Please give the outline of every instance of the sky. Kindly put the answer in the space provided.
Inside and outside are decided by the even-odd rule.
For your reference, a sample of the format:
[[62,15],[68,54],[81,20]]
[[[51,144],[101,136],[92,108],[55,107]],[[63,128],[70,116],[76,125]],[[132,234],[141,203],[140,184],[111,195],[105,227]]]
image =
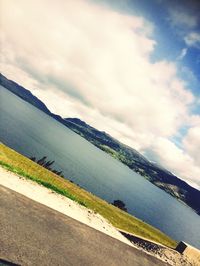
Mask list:
[[200,1],[174,0],[114,0],[56,0],[1,0],[1,46],[2,54],[0,62],[2,74],[30,90],[35,95],[43,101],[51,111],[65,117],[77,117],[100,130],[105,131],[122,142],[138,150],[150,160],[160,164],[196,188],[200,189],[200,77]]

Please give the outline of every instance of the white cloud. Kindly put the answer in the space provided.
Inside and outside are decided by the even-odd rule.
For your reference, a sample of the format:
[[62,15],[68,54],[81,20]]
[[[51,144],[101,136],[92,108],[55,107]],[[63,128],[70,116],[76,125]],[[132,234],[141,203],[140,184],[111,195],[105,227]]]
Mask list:
[[198,80],[196,76],[194,74],[192,70],[188,67],[184,65],[180,65],[179,69],[182,75],[184,76],[185,80],[187,80],[188,85],[194,84],[195,87],[199,86],[198,85]]
[[200,33],[196,32],[190,32],[189,34],[184,37],[185,42],[188,46],[197,47],[195,48],[200,48]]
[[177,147],[174,143],[167,139],[163,138],[158,138],[152,145],[149,149],[149,153],[155,160],[159,162],[168,169],[171,169],[172,172],[188,182],[197,188],[200,188],[200,170],[198,161],[195,159],[198,154],[197,149],[195,149],[195,144],[199,148],[200,143],[199,138],[196,134],[196,139],[193,140],[192,143],[190,138],[192,133],[189,132],[189,134],[184,141],[186,146],[187,150],[182,149]]
[[197,126],[190,128],[187,134],[183,140],[183,142],[184,148],[189,155],[193,158],[196,164],[196,165],[200,165],[200,124],[199,122],[199,126]]
[[[173,28],[174,32],[176,32],[178,35],[185,43],[188,47],[193,47],[200,48],[200,40],[199,25],[200,21],[199,14],[199,7],[198,3],[193,2],[194,6],[193,6],[191,2],[191,7],[188,1],[182,4],[182,6],[176,4],[173,6],[168,8],[169,16],[168,15],[168,20]],[[183,49],[181,54],[180,55],[180,60],[184,57],[187,50]]]
[[189,13],[191,12],[183,7],[178,6],[174,6],[169,8],[169,20],[173,26],[183,27],[187,29],[192,29],[198,25],[198,16],[193,13]]
[[[160,141],[159,149],[154,149],[158,154],[166,149],[167,139],[177,133],[178,129],[190,121],[189,107],[194,101],[194,97],[190,91],[186,89],[185,83],[178,78],[176,64],[162,60],[153,64],[150,60],[151,53],[155,48],[156,43],[151,36],[153,27],[148,21],[141,17],[125,15],[84,0],[68,1],[48,1],[2,0],[3,11],[2,16],[2,40],[3,56],[1,62],[2,72],[10,78],[24,85],[31,90],[44,101],[51,110],[65,117],[76,116],[98,128],[106,131],[122,141],[142,151],[151,147],[158,137],[166,141]],[[187,169],[194,166],[192,161],[188,160]],[[173,149],[169,150],[178,156]],[[167,161],[162,157],[163,162]]]
[[178,57],[177,56],[177,60],[181,60],[186,56],[188,49],[189,48],[183,48],[180,53]]

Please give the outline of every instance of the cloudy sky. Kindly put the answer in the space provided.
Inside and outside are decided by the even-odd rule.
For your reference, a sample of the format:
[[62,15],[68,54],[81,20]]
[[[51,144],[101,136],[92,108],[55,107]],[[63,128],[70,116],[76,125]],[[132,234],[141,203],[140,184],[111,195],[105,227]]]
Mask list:
[[2,46],[1,71],[4,75],[29,89],[44,102],[50,110],[64,117],[78,117],[95,127],[108,133],[141,152],[151,160],[161,164],[194,186],[200,189],[200,86],[200,6],[197,1],[187,0],[174,1],[160,0],[72,0],[1,0],[1,42]]

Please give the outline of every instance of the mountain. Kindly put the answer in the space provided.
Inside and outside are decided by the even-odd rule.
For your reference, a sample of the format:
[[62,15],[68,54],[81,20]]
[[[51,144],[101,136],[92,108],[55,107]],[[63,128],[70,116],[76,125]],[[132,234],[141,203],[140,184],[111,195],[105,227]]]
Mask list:
[[50,114],[50,112],[44,103],[41,101],[28,90],[24,88],[16,83],[10,80],[9,80],[4,76],[0,73],[0,85],[1,85],[24,100],[30,103],[39,109],[48,114]]
[[1,85],[27,102],[33,105],[50,116],[80,135],[100,149],[109,154],[116,159],[120,161],[126,165],[131,169],[148,180],[155,185],[170,194],[174,197],[181,201],[185,203],[196,211],[200,216],[200,191],[192,187],[184,181],[177,177],[169,171],[164,168],[163,167],[149,161],[144,156],[134,149],[120,142],[105,132],[97,130],[78,118],[66,118],[64,119],[58,115],[51,113],[44,103],[34,96],[30,91],[26,89],[14,82],[8,79],[0,73],[0,85]]
[[45,113],[49,115],[55,119],[62,123],[64,122],[61,116],[55,114],[50,112],[50,111],[44,103],[35,96],[28,90],[21,86],[15,82],[6,78],[5,76],[0,73],[0,85],[7,89],[25,101],[31,104]]

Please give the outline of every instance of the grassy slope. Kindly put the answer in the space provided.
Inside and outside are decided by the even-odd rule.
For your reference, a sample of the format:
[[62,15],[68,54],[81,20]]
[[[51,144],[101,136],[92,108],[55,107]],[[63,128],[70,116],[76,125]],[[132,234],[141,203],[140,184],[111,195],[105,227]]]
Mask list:
[[23,176],[47,187],[82,204],[100,214],[116,227],[121,229],[161,243],[170,247],[175,247],[177,243],[173,240],[158,230],[153,227],[134,217],[125,212],[124,212],[103,200],[84,190],[69,181],[58,176],[11,149],[4,145],[0,143],[0,165],[7,169],[11,171],[19,174]]

